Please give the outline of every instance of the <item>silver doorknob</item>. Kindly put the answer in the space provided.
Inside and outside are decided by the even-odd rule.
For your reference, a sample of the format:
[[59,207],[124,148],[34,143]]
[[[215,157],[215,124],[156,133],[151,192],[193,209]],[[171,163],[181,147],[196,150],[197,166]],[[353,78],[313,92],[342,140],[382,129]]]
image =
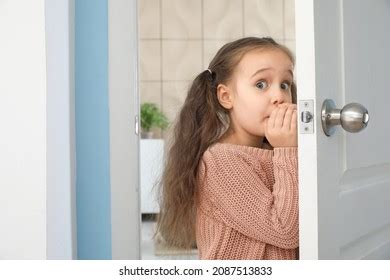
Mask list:
[[359,103],[350,103],[346,105],[341,109],[336,109],[335,103],[331,99],[327,99],[323,102],[321,115],[322,119],[322,126],[324,133],[328,136],[333,135],[336,125],[341,125],[345,131],[356,133],[364,129],[368,125],[369,119],[369,115],[367,109]]

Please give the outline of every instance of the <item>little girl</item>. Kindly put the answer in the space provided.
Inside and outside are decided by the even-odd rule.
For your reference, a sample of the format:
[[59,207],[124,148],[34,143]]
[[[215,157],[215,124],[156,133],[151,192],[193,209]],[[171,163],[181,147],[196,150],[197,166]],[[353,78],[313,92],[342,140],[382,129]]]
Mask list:
[[270,38],[260,38],[250,37],[237,40],[225,45],[219,50],[207,69],[197,76],[190,87],[187,97],[176,122],[161,182],[160,211],[157,222],[157,233],[170,245],[189,249],[197,247],[200,259],[298,259],[298,198],[296,89],[293,78],[294,57],[290,51]]

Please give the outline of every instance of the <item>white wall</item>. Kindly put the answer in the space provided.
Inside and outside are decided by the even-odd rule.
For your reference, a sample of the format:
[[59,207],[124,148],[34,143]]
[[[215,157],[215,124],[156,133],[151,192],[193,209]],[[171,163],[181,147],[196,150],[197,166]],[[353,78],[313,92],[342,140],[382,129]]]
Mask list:
[[[72,88],[71,61],[69,54],[69,37],[68,0],[48,1],[41,0],[31,1],[14,0],[0,2],[0,33],[1,37],[0,52],[0,125],[1,129],[0,142],[0,217],[1,224],[0,237],[0,259],[26,259],[71,258],[74,251],[74,242],[72,238],[71,195],[71,185],[72,179],[71,166],[72,154],[70,133],[72,120],[70,102]],[[45,8],[47,19],[45,23]]]
[[0,144],[0,217],[1,224],[0,237],[0,259],[46,259],[46,93],[45,23],[44,16],[44,0],[34,1],[0,1],[0,32],[1,36],[0,53],[0,125],[1,129]]
[[47,196],[47,259],[77,259],[76,240],[76,215],[75,192],[75,170],[70,167],[75,167],[74,126],[74,11],[74,0],[58,0],[54,1],[45,1],[46,31],[47,77]]

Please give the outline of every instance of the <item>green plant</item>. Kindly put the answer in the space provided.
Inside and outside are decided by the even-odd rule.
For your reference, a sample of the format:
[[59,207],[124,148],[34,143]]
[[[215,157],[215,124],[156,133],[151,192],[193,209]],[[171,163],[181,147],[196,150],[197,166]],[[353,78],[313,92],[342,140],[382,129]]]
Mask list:
[[141,126],[142,130],[146,132],[150,131],[151,128],[156,127],[163,129],[167,128],[167,127],[169,123],[167,118],[157,107],[154,103],[142,103],[141,106]]

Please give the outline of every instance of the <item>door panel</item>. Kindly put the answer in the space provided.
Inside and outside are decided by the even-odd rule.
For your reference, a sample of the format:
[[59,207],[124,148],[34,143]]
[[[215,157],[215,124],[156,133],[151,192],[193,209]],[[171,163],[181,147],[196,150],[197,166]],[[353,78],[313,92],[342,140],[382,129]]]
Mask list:
[[[363,0],[354,1],[350,0],[314,1],[310,4],[306,1],[296,0],[297,73],[298,100],[313,99],[316,105],[314,114],[315,130],[314,135],[299,133],[300,221],[300,259],[390,259],[390,150],[386,145],[390,135],[386,112],[386,108],[390,103],[389,91],[386,77],[390,71],[385,67],[390,65],[390,57],[387,50],[390,50],[390,1],[382,0],[375,1]],[[358,102],[368,109],[370,120],[368,126],[358,133],[348,133],[339,125],[334,133],[329,137],[323,132],[321,120],[321,109],[324,99],[332,99],[339,110],[349,103]]]
[[386,0],[364,1],[357,1],[349,0],[342,3],[343,14],[343,29],[345,85],[345,104],[354,101],[359,102],[369,110],[371,119],[370,124],[365,130],[359,133],[346,135],[347,149],[347,168],[355,168],[389,162],[390,156],[390,150],[388,146],[388,130],[390,126],[386,112],[390,103],[389,73],[390,57],[388,53],[390,49],[390,1]]
[[[387,147],[388,140],[382,130],[388,130],[389,125],[385,114],[386,108],[390,103],[390,94],[385,76],[388,71],[386,66],[390,65],[390,56],[387,52],[390,48],[390,34],[389,30],[390,22],[390,2],[385,0],[379,1],[357,1],[347,0],[342,2],[341,12],[342,16],[342,41],[344,48],[344,103],[339,105],[344,105],[351,102],[357,102],[368,108],[371,118],[369,126],[364,130],[355,134],[345,134],[346,141],[345,158],[345,170],[341,181],[339,198],[341,225],[342,223],[340,258],[364,258],[376,251],[380,252],[385,244],[390,244],[390,234],[385,235],[389,230],[390,222],[389,207],[390,203],[390,180],[389,171],[390,151]],[[390,251],[387,251],[386,256],[390,259]]]

